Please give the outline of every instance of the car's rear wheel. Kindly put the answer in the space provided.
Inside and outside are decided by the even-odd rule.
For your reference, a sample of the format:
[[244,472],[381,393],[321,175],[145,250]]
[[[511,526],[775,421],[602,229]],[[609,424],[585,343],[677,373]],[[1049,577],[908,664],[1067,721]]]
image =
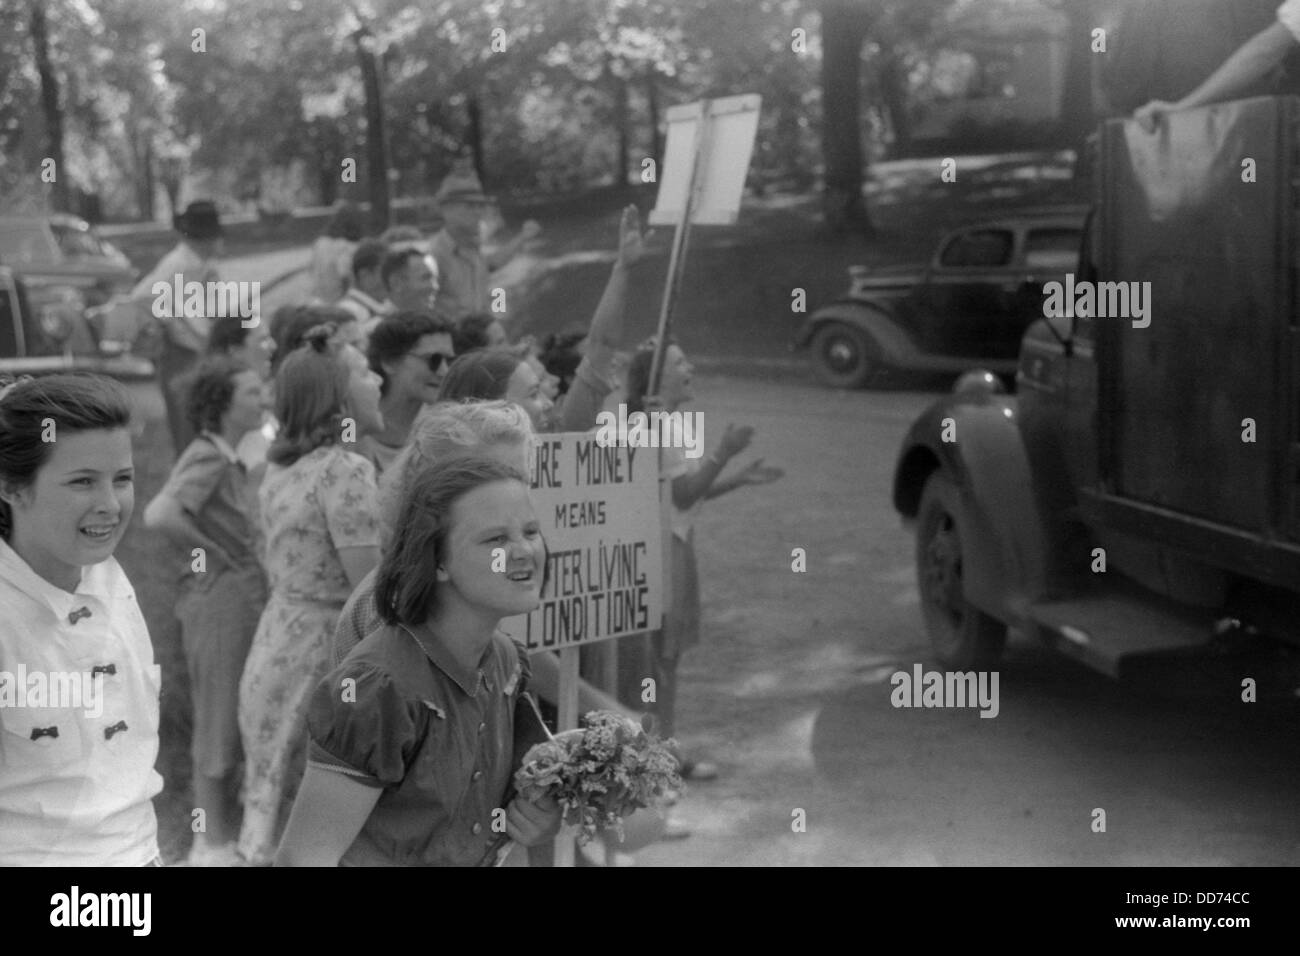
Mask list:
[[994,666],[1001,655],[1008,631],[1005,624],[969,604],[963,593],[964,550],[963,540],[970,532],[959,488],[945,473],[936,470],[928,478],[921,497],[916,528],[916,564],[922,611],[934,654],[946,668],[957,670],[978,670]]
[[818,329],[811,343],[815,368],[820,379],[830,386],[840,388],[857,388],[883,385],[887,381],[889,369],[884,363],[882,351],[873,336],[861,329],[843,322],[827,322]]

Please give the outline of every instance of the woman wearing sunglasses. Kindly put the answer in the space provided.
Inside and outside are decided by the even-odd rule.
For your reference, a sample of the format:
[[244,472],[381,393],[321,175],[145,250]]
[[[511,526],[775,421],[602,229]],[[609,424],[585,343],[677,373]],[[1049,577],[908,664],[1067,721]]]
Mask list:
[[384,430],[360,439],[357,450],[374,464],[377,473],[382,473],[393,463],[407,444],[415,418],[423,407],[436,401],[448,366],[454,356],[451,325],[425,312],[404,311],[383,319],[370,334],[368,358],[372,369],[383,378],[380,407],[385,425]]

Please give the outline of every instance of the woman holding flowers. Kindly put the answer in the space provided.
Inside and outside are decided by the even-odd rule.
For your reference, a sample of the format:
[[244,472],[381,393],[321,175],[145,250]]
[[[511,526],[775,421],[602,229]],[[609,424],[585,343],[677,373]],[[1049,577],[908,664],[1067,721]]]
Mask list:
[[[547,554],[523,475],[506,464],[490,459],[460,458],[421,472],[407,491],[392,543],[379,568],[375,598],[384,625],[367,636],[316,688],[310,704],[308,768],[276,860],[279,865],[475,865],[492,863],[501,831],[525,846],[537,845],[558,830],[561,814],[553,800],[532,802],[512,795],[511,775],[515,765],[515,713],[530,674],[525,649],[497,631],[501,619],[530,611],[539,604]],[[492,569],[502,555],[505,570]]]

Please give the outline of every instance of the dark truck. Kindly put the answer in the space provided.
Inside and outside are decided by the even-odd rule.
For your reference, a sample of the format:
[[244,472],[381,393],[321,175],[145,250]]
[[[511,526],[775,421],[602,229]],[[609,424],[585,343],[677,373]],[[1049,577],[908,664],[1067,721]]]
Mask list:
[[1275,649],[1294,660],[1287,646],[1300,643],[1300,107],[1295,97],[1264,97],[1171,114],[1154,135],[1123,119],[1103,124],[1096,160],[1095,202],[1073,281],[1080,283],[1151,283],[1146,319],[1075,314],[1040,319],[1027,330],[1020,349],[1017,396],[1005,395],[992,375],[969,375],[914,423],[901,449],[892,490],[896,509],[915,522],[919,589],[928,633],[940,662],[954,669],[987,667],[998,658],[1009,628],[1040,639],[1115,677],[1138,655],[1218,646]]

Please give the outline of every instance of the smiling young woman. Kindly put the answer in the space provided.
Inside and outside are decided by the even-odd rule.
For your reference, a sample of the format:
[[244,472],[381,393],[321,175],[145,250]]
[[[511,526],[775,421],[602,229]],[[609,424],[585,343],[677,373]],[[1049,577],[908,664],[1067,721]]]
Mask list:
[[[383,625],[364,639],[314,690],[308,718],[309,765],[276,860],[283,865],[484,865],[491,861],[501,822],[511,837],[525,846],[539,844],[559,828],[559,809],[511,797],[515,755],[514,712],[530,676],[527,652],[497,630],[502,619],[537,607],[546,569],[546,549],[523,474],[494,458],[459,458],[421,472],[406,491],[392,544],[381,563],[375,594]],[[492,569],[498,552],[505,553],[505,570]]]
[[154,768],[158,747],[160,677],[146,625],[130,583],[112,555],[127,528],[134,506],[129,397],[114,381],[89,375],[55,375],[10,385],[0,382],[0,620],[0,672],[41,673],[64,681],[101,682],[99,713],[68,700],[45,700],[42,705],[0,709],[0,865],[146,866],[158,859],[156,820],[151,800],[163,784]]

